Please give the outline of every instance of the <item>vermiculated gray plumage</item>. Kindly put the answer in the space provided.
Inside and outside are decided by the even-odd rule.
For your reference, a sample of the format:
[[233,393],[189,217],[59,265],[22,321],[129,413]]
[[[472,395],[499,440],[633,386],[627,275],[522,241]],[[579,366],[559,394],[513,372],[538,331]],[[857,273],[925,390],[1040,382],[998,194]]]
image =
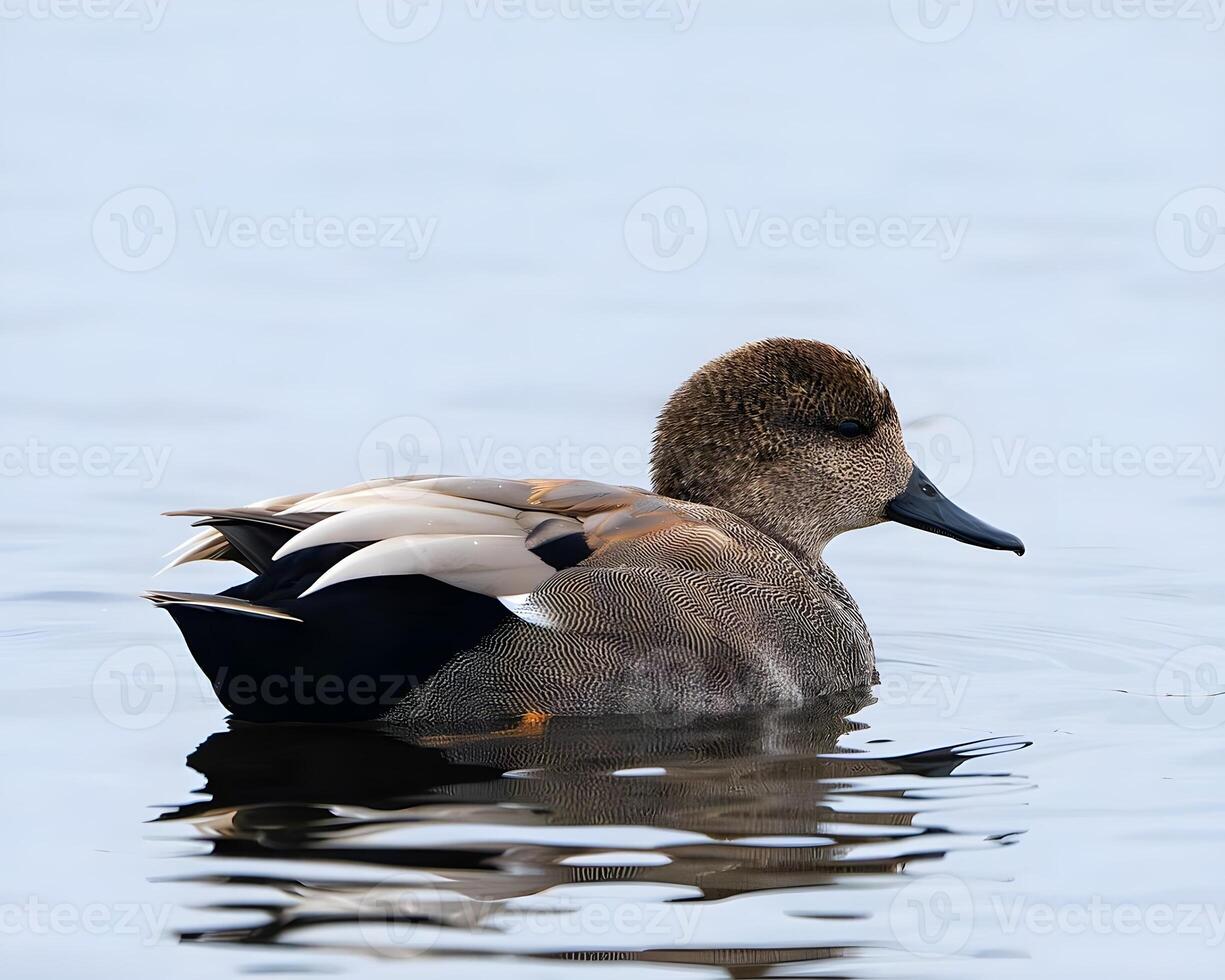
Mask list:
[[716,508],[671,501],[668,506],[680,519],[669,527],[607,546],[579,566],[558,572],[532,594],[524,619],[511,619],[472,649],[462,653],[388,715],[388,720],[413,726],[457,728],[472,719],[494,715],[725,711],[747,704],[796,704],[823,694],[876,682],[872,642],[856,604],[827,565],[806,560],[763,532]]

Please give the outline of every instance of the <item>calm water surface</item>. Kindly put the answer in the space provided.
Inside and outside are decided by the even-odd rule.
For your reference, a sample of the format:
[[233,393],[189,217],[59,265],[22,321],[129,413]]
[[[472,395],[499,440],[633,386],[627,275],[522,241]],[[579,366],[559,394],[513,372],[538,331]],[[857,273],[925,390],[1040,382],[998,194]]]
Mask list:
[[[6,976],[290,975],[503,976],[1217,977],[1225,960],[1225,696],[1221,595],[1223,278],[1153,233],[1168,201],[1221,180],[1220,34],[1189,20],[1007,16],[982,3],[965,33],[937,45],[907,37],[883,3],[708,2],[684,32],[667,21],[476,17],[456,4],[427,39],[402,45],[373,36],[354,5],[175,3],[158,23],[17,16],[0,27],[5,110],[0,126],[3,507],[0,719],[3,952]],[[520,469],[643,484],[652,416],[671,389],[704,359],[757,336],[812,336],[854,348],[892,388],[922,466],[966,507],[1026,539],[1023,561],[889,525],[835,541],[827,556],[860,601],[877,643],[883,682],[871,698],[712,719],[664,717],[587,720],[420,745],[391,730],[232,726],[200,680],[168,617],[134,598],[184,531],[158,512],[349,483],[422,454],[445,470],[520,476]],[[218,220],[292,215],[438,220],[427,250],[210,242]],[[833,208],[840,216],[969,222],[955,250],[737,242],[753,215],[794,223]],[[634,203],[663,186],[695,193],[707,215],[707,248],[674,274],[645,268],[625,238]],[[165,263],[145,273],[116,269],[112,226],[90,235],[103,202],[132,186],[164,193],[177,222]],[[234,582],[232,568],[186,568],[157,583],[201,591]],[[1201,196],[1185,212],[1195,252],[1215,247]]]

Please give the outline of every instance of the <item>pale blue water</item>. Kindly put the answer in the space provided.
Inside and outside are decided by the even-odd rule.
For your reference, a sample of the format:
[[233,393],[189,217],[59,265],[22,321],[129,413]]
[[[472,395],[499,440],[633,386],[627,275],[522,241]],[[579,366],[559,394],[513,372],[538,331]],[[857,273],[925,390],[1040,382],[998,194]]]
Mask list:
[[[401,44],[382,4],[178,3],[93,19],[23,2],[0,21],[0,154],[4,536],[0,923],[6,975],[556,975],[1085,977],[1217,976],[1225,953],[1222,740],[1225,669],[1221,621],[1222,337],[1222,38],[1207,2],[1176,18],[1100,5],[1085,18],[1002,4],[930,8],[924,23],[907,3],[706,2],[650,8],[668,16],[515,18],[450,0],[431,34]],[[296,729],[230,733],[167,617],[135,598],[185,529],[159,512],[350,483],[392,464],[517,476],[526,471],[643,483],[653,415],[672,388],[705,359],[752,338],[779,334],[815,337],[855,349],[892,388],[923,467],[965,506],[1026,539],[1023,561],[889,525],[838,540],[828,556],[859,600],[877,641],[884,681],[872,706],[783,716],[758,713],[696,732],[631,720],[501,745],[419,748],[387,737]],[[235,581],[232,569],[187,568],[157,580],[164,588],[206,589]],[[861,245],[831,242],[827,211],[860,229]],[[415,920],[387,926],[378,912],[389,899]]]

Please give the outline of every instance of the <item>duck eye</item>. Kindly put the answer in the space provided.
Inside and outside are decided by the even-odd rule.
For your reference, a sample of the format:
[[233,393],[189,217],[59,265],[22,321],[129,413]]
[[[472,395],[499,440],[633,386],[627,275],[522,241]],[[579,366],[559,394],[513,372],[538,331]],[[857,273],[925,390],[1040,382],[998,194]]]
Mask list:
[[863,427],[860,422],[853,420],[845,420],[837,423],[836,430],[839,435],[848,438],[855,437],[863,433]]

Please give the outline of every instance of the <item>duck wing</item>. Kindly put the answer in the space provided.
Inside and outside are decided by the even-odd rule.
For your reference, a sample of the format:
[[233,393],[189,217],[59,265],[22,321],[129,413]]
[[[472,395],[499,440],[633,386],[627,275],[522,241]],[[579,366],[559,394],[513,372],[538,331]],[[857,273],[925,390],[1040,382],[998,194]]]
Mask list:
[[[181,546],[167,568],[197,560],[236,560],[263,577],[273,572],[284,559],[311,552],[328,562],[297,596],[302,598],[345,582],[395,575],[425,575],[446,584],[492,597],[517,596],[531,592],[559,569],[575,566],[597,552],[682,519],[666,500],[638,489],[578,480],[505,480],[444,477],[381,480],[314,494],[291,495],[238,508],[206,508],[172,512],[171,516],[192,516],[204,530]],[[292,563],[295,580],[301,579],[302,559]],[[342,552],[328,546],[347,546]]]

